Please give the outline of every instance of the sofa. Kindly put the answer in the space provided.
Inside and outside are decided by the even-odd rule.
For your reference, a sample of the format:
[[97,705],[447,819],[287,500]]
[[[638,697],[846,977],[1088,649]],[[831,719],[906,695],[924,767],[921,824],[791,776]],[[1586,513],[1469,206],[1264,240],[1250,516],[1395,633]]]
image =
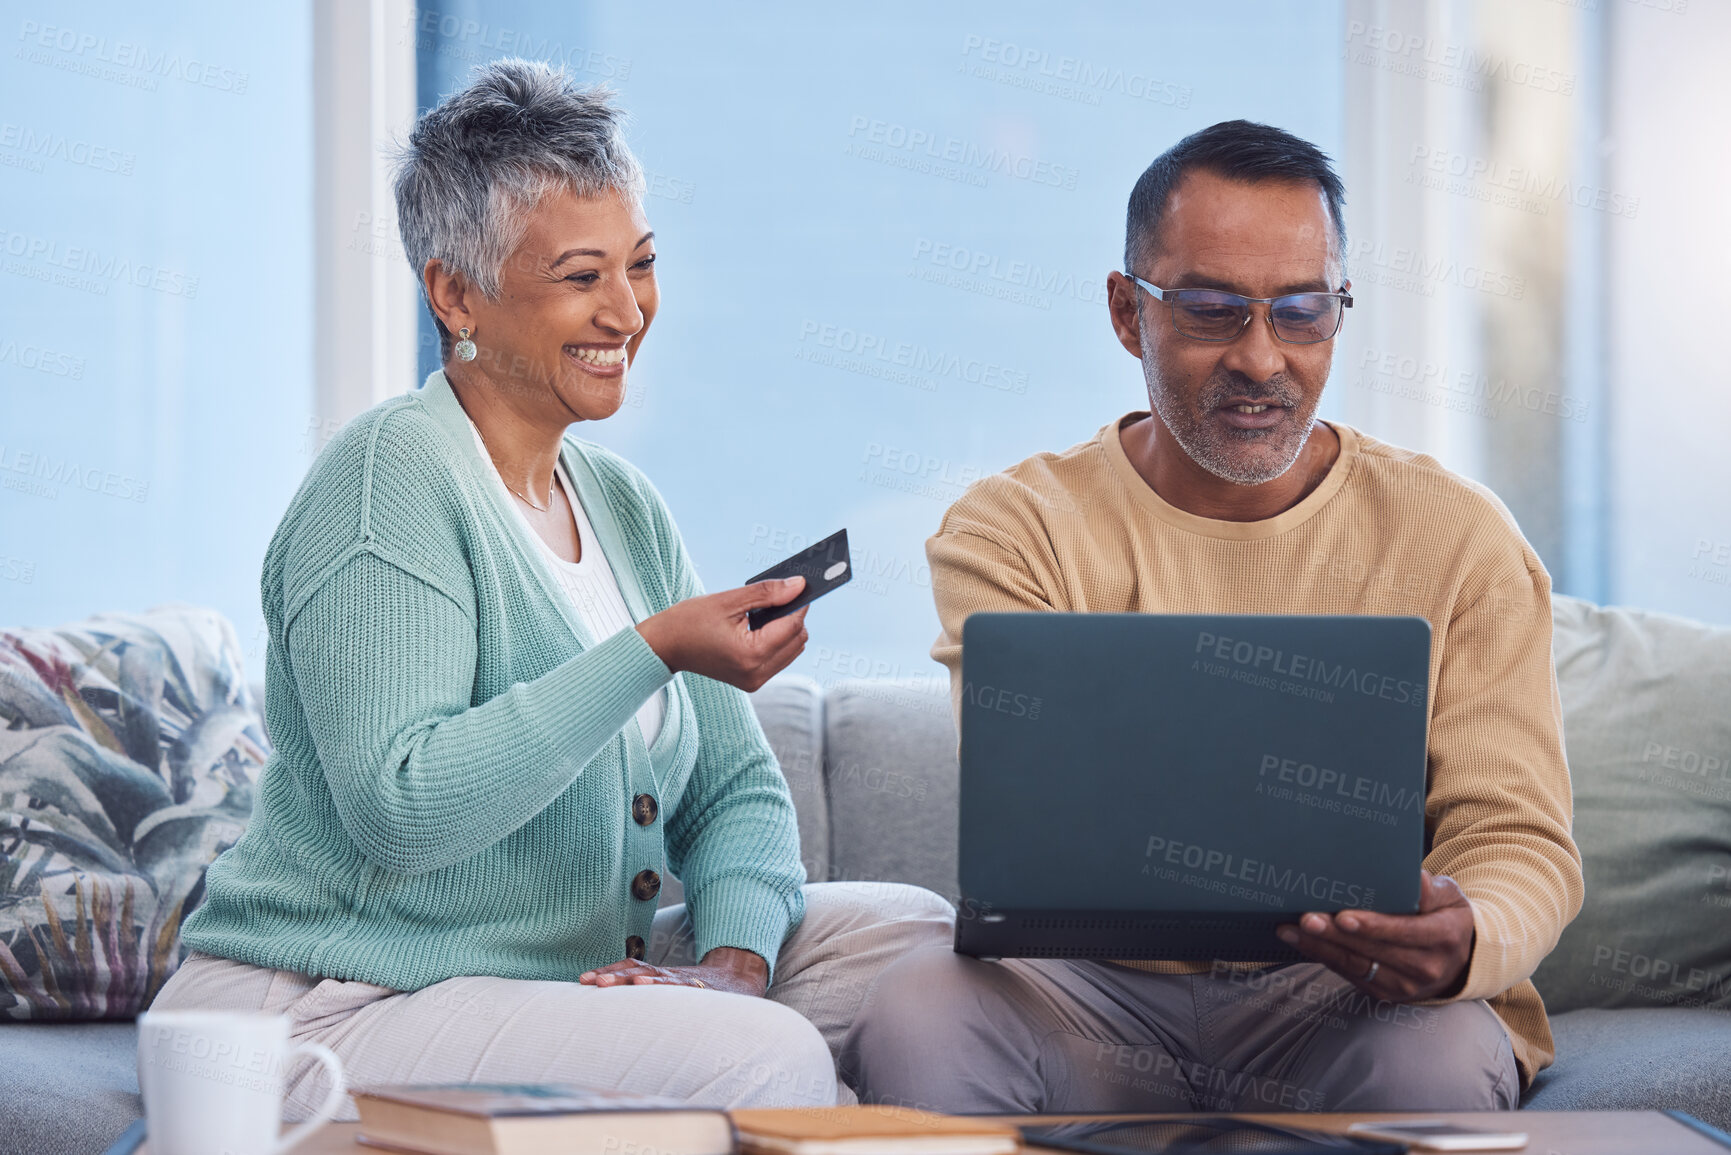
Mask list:
[[[1559,1056],[1523,1097],[1525,1109],[1679,1109],[1722,1128],[1731,1128],[1731,792],[1731,631],[1676,618],[1556,598],[1554,644],[1588,894],[1586,906],[1534,978],[1549,1007]],[[955,845],[958,786],[955,733],[944,679],[842,681],[824,687],[807,678],[783,674],[753,696],[754,706],[780,761],[796,803],[806,869],[810,878],[913,882],[958,901]],[[0,1151],[76,1155],[102,1151],[140,1112],[134,1064],[135,1028],[131,1022],[0,1023]],[[670,882],[662,901],[679,902],[678,886]]]

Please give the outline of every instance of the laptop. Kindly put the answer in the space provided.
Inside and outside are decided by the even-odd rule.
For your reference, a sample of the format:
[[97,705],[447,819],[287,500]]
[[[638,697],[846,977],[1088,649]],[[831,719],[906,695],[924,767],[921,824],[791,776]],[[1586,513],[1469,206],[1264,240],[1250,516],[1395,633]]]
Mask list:
[[959,885],[955,951],[983,958],[1022,957],[1283,961],[1301,958],[1273,932],[1309,910],[1417,911],[1423,845],[1430,626],[1422,617],[974,613],[964,621],[960,737]]

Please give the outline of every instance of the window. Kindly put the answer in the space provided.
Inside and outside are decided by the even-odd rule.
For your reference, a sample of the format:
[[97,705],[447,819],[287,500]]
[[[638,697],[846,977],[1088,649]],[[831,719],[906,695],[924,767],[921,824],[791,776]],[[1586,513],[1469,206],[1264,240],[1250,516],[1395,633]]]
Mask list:
[[154,8],[100,1],[75,8],[45,3],[10,8],[0,89],[0,317],[0,606],[5,624],[47,626],[106,610],[140,610],[162,601],[214,606],[232,621],[255,672],[264,654],[258,584],[264,550],[310,459],[314,442],[312,284],[310,5],[289,3],[239,9],[209,1]]
[[942,678],[928,651],[938,632],[923,544],[968,483],[1038,451],[1064,449],[1147,402],[1138,364],[1113,339],[1104,307],[1104,274],[1121,266],[1125,203],[1134,180],[1157,153],[1188,131],[1226,118],[1274,118],[1338,156],[1343,115],[1338,8],[1313,4],[1123,5],[1108,15],[1052,6],[1009,12],[1002,6],[756,4],[745,8],[607,3],[527,3],[422,7],[417,22],[422,106],[459,86],[472,64],[504,54],[558,60],[581,79],[613,85],[634,117],[633,145],[651,178],[646,211],[657,233],[663,305],[634,368],[628,405],[586,435],[640,465],[667,498],[709,589],[727,588],[845,525],[856,562],[853,582],[811,609],[811,643],[791,669],[826,682],[850,676]]
[[1124,4],[1115,10],[897,3],[841,8],[778,2],[725,13],[683,0],[648,9],[623,2],[315,0],[242,12],[203,3],[158,12],[99,2],[66,16],[49,4],[11,18],[0,133],[0,316],[0,602],[7,623],[42,624],[175,599],[215,606],[233,621],[256,671],[264,651],[257,585],[265,546],[314,454],[342,423],[381,398],[415,387],[434,364],[435,341],[397,241],[382,147],[477,64],[501,55],[537,56],[620,90],[646,170],[665,301],[619,415],[584,433],[640,464],[670,501],[707,585],[720,590],[845,524],[856,552],[856,581],[812,611],[812,643],[794,670],[818,677],[940,677],[927,652],[937,632],[923,543],[967,484],[1041,450],[1062,450],[1147,401],[1138,368],[1109,334],[1103,275],[1120,264],[1125,198],[1147,161],[1188,131],[1234,116],[1277,122],[1335,155],[1346,178],[1355,308],[1346,318],[1323,411],[1486,483],[1507,503],[1563,592],[1731,623],[1731,454],[1724,452],[1712,317],[1719,313],[1724,161],[1694,134],[1731,105],[1731,81],[1717,63],[1731,14],[1686,1]]

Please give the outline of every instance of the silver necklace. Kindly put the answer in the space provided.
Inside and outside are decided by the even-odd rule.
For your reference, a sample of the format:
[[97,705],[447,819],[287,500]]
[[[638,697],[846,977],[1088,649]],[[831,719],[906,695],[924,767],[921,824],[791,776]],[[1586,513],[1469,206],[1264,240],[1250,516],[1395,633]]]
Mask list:
[[552,487],[550,483],[546,507],[537,505],[519,492],[510,488],[507,482],[507,489],[526,503],[540,511],[545,512],[551,507]]
[[[547,502],[545,506],[537,505],[517,490],[511,488],[503,479],[502,474],[497,468],[496,462],[493,462],[494,472],[509,491],[527,504],[541,512],[550,510],[553,487],[553,482],[550,480]],[[476,434],[485,448],[484,438],[480,435],[478,427],[476,427]],[[491,462],[491,451],[487,449],[489,459]]]

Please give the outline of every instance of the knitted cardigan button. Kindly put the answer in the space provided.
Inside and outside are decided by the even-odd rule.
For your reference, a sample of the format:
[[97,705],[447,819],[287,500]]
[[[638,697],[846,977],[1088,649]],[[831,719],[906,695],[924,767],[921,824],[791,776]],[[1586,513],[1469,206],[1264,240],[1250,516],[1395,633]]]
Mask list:
[[632,802],[631,809],[632,816],[636,823],[642,826],[648,826],[654,823],[658,815],[658,803],[653,796],[647,793],[640,793],[635,796]]
[[661,887],[661,880],[657,872],[649,869],[645,869],[637,874],[632,880],[631,889],[633,896],[640,901],[647,901],[655,898],[658,894]]
[[627,958],[634,960],[642,960],[645,956],[646,941],[640,936],[632,935],[627,938],[625,944],[625,954]]

